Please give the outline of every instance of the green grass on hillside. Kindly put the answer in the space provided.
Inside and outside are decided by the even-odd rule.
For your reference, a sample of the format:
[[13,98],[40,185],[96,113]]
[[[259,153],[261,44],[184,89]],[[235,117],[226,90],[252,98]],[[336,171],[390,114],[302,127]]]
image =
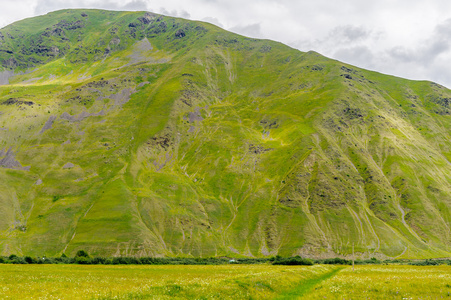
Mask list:
[[316,257],[350,256],[353,246],[358,257],[428,258],[450,256],[451,189],[449,109],[450,90],[429,82],[414,82],[360,69],[324,57],[314,52],[303,53],[273,41],[252,39],[227,32],[213,25],[142,12],[116,12],[96,10],[64,10],[17,22],[1,29],[0,60],[2,71],[14,69],[16,74],[0,90],[0,254],[47,255],[73,254],[82,248],[96,255],[179,256],[241,256],[298,255]]

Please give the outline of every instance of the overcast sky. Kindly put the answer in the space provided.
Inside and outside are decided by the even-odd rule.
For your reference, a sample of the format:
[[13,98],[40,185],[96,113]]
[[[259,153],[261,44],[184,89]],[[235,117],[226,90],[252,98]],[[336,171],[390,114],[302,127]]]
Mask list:
[[145,10],[195,20],[208,21],[231,31],[252,37],[276,40],[303,51],[314,50],[324,55],[361,67],[411,79],[423,79],[435,81],[451,88],[451,1],[445,0],[300,0],[124,0],[0,0],[0,27],[21,19],[43,14],[54,10],[66,8],[96,8],[120,10]]

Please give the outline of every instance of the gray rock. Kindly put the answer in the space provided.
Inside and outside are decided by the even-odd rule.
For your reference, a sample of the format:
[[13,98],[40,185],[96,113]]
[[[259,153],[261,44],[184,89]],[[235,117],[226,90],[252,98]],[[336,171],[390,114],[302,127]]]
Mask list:
[[86,118],[93,116],[102,116],[105,114],[103,110],[99,111],[101,112],[93,113],[89,113],[86,111],[81,112],[81,113],[76,116],[75,115],[73,116],[66,112],[65,112],[59,117],[62,119],[64,119],[73,122],[77,121],[81,121],[85,119]]
[[66,163],[63,167],[63,169],[70,169],[76,166],[74,164],[69,162],[70,163]]
[[8,85],[9,83],[9,78],[13,77],[15,75],[14,72],[15,71],[11,71],[7,70],[8,71],[4,71],[0,72],[0,85]]
[[30,167],[24,167],[16,160],[15,155],[12,150],[12,148],[9,148],[5,154],[3,150],[2,151],[2,156],[4,156],[0,161],[0,167],[8,168],[9,169],[26,170],[30,170]]
[[175,37],[178,38],[182,38],[186,36],[186,32],[185,34],[184,30],[180,29],[175,33]]
[[47,130],[51,128],[52,128],[54,121],[56,120],[57,116],[53,115],[51,115],[44,125],[40,132],[39,133],[41,134]]

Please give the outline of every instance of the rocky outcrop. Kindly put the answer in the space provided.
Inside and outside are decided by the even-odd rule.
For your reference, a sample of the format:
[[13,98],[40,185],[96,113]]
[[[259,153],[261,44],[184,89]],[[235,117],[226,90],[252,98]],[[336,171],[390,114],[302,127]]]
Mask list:
[[63,169],[70,169],[76,166],[72,163],[69,162],[67,163],[63,166]]
[[14,75],[14,71],[8,70],[0,72],[0,85],[5,85],[9,84],[9,78],[13,77]]
[[61,28],[47,28],[42,35],[43,36],[48,37],[52,36],[61,37],[65,37],[65,33],[63,29]]
[[13,57],[10,58],[5,60],[3,60],[2,65],[3,67],[11,69],[15,69],[17,66],[17,60]]
[[73,116],[66,112],[65,112],[59,117],[62,119],[64,119],[73,122],[77,121],[81,121],[85,119],[86,118],[93,116],[103,116],[104,114],[103,110],[97,113],[89,113],[85,111],[82,112],[76,116],[75,115]]
[[152,20],[153,20],[158,16],[152,13],[148,12],[142,17],[138,18],[138,20],[142,23],[147,25],[148,24],[152,22]]
[[16,161],[15,155],[11,148],[9,148],[6,152],[2,150],[0,154],[4,154],[1,156],[5,156],[0,160],[0,167],[2,167],[10,169],[23,170],[27,171],[30,170],[30,167],[23,167],[20,162]]
[[49,118],[44,125],[40,132],[40,134],[41,134],[47,130],[51,128],[52,128],[53,124],[57,117],[53,115],[49,117]]
[[63,29],[70,30],[74,30],[79,29],[85,27],[85,25],[82,20],[78,20],[74,22],[68,22],[64,20],[62,21],[61,21],[57,24],[55,26]]
[[184,30],[180,29],[175,33],[175,37],[178,38],[182,38],[186,36],[186,34]]
[[118,38],[116,37],[114,38],[110,41],[111,46],[112,45],[116,45],[120,44],[120,41],[122,41]]
[[1,105],[17,105],[19,106],[23,104],[30,106],[31,106],[35,103],[31,101],[27,101],[19,100],[15,98],[9,98],[9,99],[1,103]]

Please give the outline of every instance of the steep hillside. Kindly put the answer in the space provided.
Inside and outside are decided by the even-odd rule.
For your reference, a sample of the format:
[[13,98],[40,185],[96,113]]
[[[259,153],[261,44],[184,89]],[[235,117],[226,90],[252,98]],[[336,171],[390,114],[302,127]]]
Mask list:
[[216,256],[223,255],[256,256],[297,254],[315,257],[350,255],[353,246],[361,257],[450,257],[451,160],[451,91],[433,83],[410,81],[360,69],[324,57],[314,52],[303,53],[276,42],[251,39],[227,32],[212,25],[143,12],[117,12],[94,10],[64,10],[14,23],[0,30],[0,254],[47,255],[71,254],[82,248],[95,255]]

